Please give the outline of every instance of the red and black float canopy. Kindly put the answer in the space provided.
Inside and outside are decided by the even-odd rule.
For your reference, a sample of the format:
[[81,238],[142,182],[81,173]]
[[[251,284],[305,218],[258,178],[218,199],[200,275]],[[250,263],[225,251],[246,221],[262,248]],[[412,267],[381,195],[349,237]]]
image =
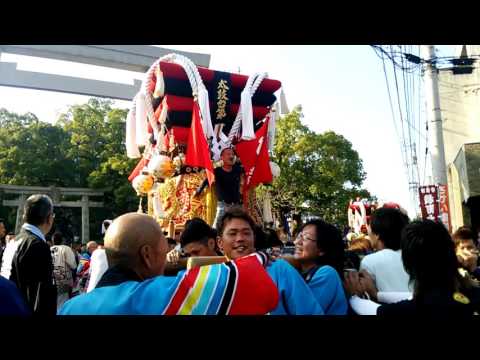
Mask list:
[[[164,86],[164,96],[157,98],[153,105],[156,117],[160,116],[161,104],[167,104],[168,110],[166,125],[168,130],[177,128],[172,132],[179,134],[174,137],[180,143],[186,143],[185,132],[178,128],[189,128],[191,124],[193,103],[192,88],[184,69],[180,65],[162,61],[159,65]],[[223,131],[227,135],[240,107],[241,94],[248,80],[248,76],[239,74],[224,72],[198,67],[198,71],[209,94],[211,119],[214,126],[219,123],[224,124]],[[253,114],[255,130],[259,128],[258,124],[268,113],[270,108],[276,100],[274,93],[281,88],[281,81],[265,78],[260,85],[252,98]],[[225,90],[225,116],[217,119],[220,100],[219,86],[223,82]],[[151,84],[151,91],[153,92],[157,79]]]
[[[201,82],[208,93],[208,101],[212,128],[216,128],[226,136],[228,136],[242,104],[242,91],[252,83],[250,77],[245,75],[225,72],[199,67],[193,70],[189,69],[182,62],[176,63],[169,58],[165,60],[161,60],[152,66],[147,74],[148,81],[144,82],[142,88],[146,96],[151,96],[152,119],[148,122],[147,129],[148,133],[155,134],[154,127],[164,126],[165,134],[159,139],[166,148],[173,142],[178,145],[188,146],[189,133],[191,129],[194,104],[198,83]],[[251,100],[251,118],[253,122],[252,126],[254,131],[259,130],[276,100],[274,93],[282,87],[280,81],[262,77],[260,84],[252,91]],[[133,180],[148,162],[148,158],[144,156],[128,179]],[[197,80],[192,80],[194,72],[197,72]],[[153,147],[158,146],[153,140]]]

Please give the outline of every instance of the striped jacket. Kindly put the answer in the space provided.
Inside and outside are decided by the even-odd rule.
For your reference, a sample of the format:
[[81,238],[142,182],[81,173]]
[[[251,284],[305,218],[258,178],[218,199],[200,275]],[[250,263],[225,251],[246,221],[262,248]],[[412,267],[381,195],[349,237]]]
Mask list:
[[266,256],[256,253],[227,263],[203,266],[180,272],[176,277],[159,276],[145,281],[128,280],[112,286],[102,286],[101,282],[94,290],[89,293],[78,296],[66,302],[60,311],[59,315],[238,315],[255,315],[266,314],[276,308],[279,299],[277,287],[265,270]]

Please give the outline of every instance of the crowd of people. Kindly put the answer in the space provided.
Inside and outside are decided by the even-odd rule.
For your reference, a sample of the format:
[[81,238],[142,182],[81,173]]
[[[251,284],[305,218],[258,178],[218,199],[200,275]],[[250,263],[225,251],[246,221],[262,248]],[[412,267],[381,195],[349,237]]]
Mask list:
[[310,220],[298,227],[290,244],[283,231],[260,227],[240,206],[225,207],[214,228],[198,217],[191,219],[169,239],[156,221],[146,214],[127,213],[106,224],[103,246],[92,241],[84,245],[75,243],[67,245],[61,233],[57,232],[51,236],[51,246],[45,238],[51,231],[55,216],[52,200],[47,195],[34,195],[27,199],[24,211],[24,223],[18,234],[8,233],[4,221],[0,220],[0,238],[5,240],[2,247],[0,278],[0,314],[19,315],[77,315],[110,314],[136,315],[145,314],[209,314],[334,315],[395,315],[470,316],[480,311],[480,269],[478,265],[478,234],[465,226],[451,234],[441,223],[428,220],[411,221],[400,209],[380,208],[373,213],[365,234],[343,234],[337,227],[320,219]]

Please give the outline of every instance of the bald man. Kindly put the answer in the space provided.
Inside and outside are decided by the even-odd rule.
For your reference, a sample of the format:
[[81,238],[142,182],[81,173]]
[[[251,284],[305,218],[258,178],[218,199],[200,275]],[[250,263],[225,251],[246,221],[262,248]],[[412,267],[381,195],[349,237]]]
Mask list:
[[154,315],[167,314],[264,314],[274,309],[278,301],[278,291],[263,267],[267,259],[259,253],[225,264],[210,265],[181,272],[175,277],[162,276],[164,271],[168,249],[168,244],[159,225],[152,217],[143,214],[129,213],[115,219],[105,235],[104,246],[108,262],[108,269],[102,276],[95,289],[86,294],[78,296],[66,302],[60,311],[59,315],[135,315],[150,314]]
[[91,257],[94,251],[98,248],[98,244],[95,241],[91,241],[86,244],[86,248],[87,252],[86,253],[89,258]]

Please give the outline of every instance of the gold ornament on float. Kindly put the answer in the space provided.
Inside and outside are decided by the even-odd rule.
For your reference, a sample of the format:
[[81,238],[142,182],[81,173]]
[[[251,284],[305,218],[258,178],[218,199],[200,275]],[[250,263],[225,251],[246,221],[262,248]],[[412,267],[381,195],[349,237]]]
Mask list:
[[176,171],[179,172],[180,172],[181,169],[185,159],[183,158],[185,158],[184,154],[180,153],[178,156],[174,157],[173,161],[173,165]]
[[146,172],[143,172],[143,173],[139,175],[133,179],[132,184],[133,187],[139,195],[146,195],[152,189],[154,182],[154,178]]
[[169,178],[173,176],[175,172],[175,168],[174,164],[171,159],[167,156],[163,155],[155,155],[150,161],[148,167],[149,172],[157,179],[164,179]]

